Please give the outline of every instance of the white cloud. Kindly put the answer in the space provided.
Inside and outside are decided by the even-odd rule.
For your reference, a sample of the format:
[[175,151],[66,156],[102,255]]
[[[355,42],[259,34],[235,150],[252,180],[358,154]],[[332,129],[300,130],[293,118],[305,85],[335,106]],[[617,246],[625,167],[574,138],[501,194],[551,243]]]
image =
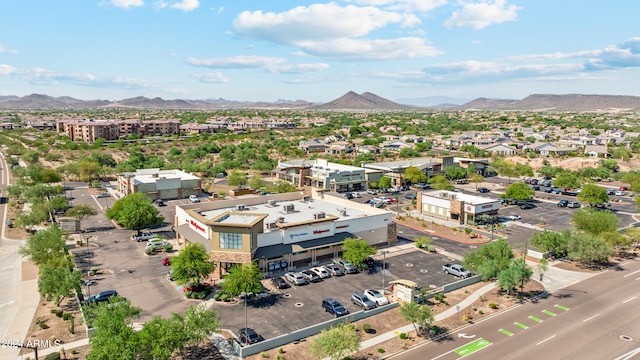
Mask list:
[[238,69],[251,68],[262,69],[271,73],[303,73],[320,71],[329,68],[328,64],[321,63],[299,64],[288,64],[286,59],[282,58],[253,56],[237,56],[233,57],[204,59],[194,58],[186,58],[186,62],[194,66],[201,67],[223,69]]
[[404,37],[389,39],[367,39],[363,37],[374,31],[395,23],[403,27],[410,27],[420,23],[420,19],[413,14],[384,11],[374,7],[340,6],[335,3],[309,5],[308,7],[301,6],[279,13],[256,11],[252,12],[246,11],[240,14],[234,21],[234,27],[238,34],[281,44],[299,47],[303,53],[339,59],[358,60],[372,60],[432,56],[440,53],[422,38],[414,37]]
[[353,3],[361,5],[366,5],[370,6],[383,7],[390,10],[397,10],[413,12],[413,11],[422,12],[428,12],[436,8],[447,4],[447,0],[352,0]]
[[13,74],[17,72],[17,69],[14,67],[7,64],[0,64],[0,75],[9,75]]
[[16,54],[19,52],[16,50],[8,49],[1,44],[0,45],[0,53],[5,53]]
[[308,41],[312,40],[323,41],[338,38],[364,36],[374,30],[385,26],[391,23],[401,23],[406,19],[399,13],[383,11],[374,7],[358,7],[350,5],[342,7],[334,3],[314,4],[307,7],[301,6],[279,13],[256,11],[252,12],[244,11],[234,20],[234,28],[239,34],[271,41],[282,44],[295,45],[302,41]]
[[194,78],[203,83],[229,83],[229,79],[219,72],[212,72],[214,73],[198,74],[194,74],[193,77]]
[[473,3],[468,2],[463,4],[462,10],[454,12],[450,18],[446,21],[444,25],[449,28],[456,27],[472,27],[475,29],[481,29],[490,25],[501,23],[508,21],[515,21],[518,15],[518,11],[522,9],[522,7],[507,4],[505,0],[482,0],[481,2]]
[[331,41],[321,42],[311,42],[299,44],[306,53],[333,58],[338,58],[350,60],[386,60],[400,58],[408,58],[427,57],[439,55],[441,52],[430,45],[423,38],[411,37],[387,40],[347,39],[339,39]]
[[180,2],[171,4],[170,7],[174,9],[182,10],[187,12],[192,11],[200,6],[199,0],[183,0]]
[[122,8],[139,7],[143,6],[144,4],[143,0],[111,0],[111,4],[114,6]]

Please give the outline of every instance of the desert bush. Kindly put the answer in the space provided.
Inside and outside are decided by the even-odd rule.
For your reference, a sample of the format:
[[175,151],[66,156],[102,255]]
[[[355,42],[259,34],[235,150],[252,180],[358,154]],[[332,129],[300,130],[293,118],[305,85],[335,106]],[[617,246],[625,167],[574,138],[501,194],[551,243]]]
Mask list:
[[64,313],[62,316],[63,320],[68,321],[68,320],[72,319],[72,315],[69,313]]
[[48,329],[49,327],[46,323],[42,322],[40,324],[39,322],[39,327],[42,329]]
[[381,353],[385,353],[385,350],[383,348],[379,348],[378,347],[377,352],[383,354]]
[[492,309],[497,309],[498,307],[499,306],[495,303],[491,303],[487,305]]
[[369,333],[370,332],[372,328],[370,324],[366,323],[364,323],[362,327],[364,332],[367,333]]
[[400,333],[399,335],[400,339],[404,340],[407,339],[408,335],[405,333]]

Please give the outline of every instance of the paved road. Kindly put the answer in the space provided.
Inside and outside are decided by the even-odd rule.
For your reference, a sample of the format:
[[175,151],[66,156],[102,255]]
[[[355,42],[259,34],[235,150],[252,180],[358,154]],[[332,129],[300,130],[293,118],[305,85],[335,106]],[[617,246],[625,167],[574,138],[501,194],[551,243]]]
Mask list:
[[[640,262],[634,261],[615,269],[610,270],[554,293],[548,298],[535,303],[527,303],[513,307],[507,311],[457,331],[448,339],[439,343],[429,343],[394,357],[397,360],[424,359],[458,359],[465,355],[472,359],[622,359],[623,355],[638,351],[640,339],[640,314],[637,310],[640,306]],[[627,359],[640,358],[639,353]]]

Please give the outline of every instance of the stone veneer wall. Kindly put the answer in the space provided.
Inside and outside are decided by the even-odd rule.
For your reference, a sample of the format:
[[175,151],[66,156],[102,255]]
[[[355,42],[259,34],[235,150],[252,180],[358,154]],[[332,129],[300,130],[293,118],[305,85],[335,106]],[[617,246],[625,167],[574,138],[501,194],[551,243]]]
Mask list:
[[212,260],[216,263],[216,267],[214,271],[211,276],[214,280],[218,280],[222,278],[227,273],[223,267],[219,266],[220,262],[234,263],[243,264],[247,264],[251,262],[251,253],[227,252],[222,252],[214,251],[211,256]]

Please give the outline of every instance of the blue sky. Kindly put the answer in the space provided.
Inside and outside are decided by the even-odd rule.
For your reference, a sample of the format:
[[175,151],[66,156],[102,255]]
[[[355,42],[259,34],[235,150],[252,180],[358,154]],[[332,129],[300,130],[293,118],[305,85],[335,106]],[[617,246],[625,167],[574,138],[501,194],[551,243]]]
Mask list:
[[172,99],[287,100],[330,101],[351,90],[360,93],[368,91],[391,100],[437,96],[471,99],[479,97],[521,99],[530,94],[591,94],[640,95],[640,28],[637,23],[640,5],[639,1],[551,0],[351,0],[328,2],[315,1],[131,0],[6,0],[0,6],[0,95],[26,95],[34,93],[89,99],[116,100],[138,96]]

